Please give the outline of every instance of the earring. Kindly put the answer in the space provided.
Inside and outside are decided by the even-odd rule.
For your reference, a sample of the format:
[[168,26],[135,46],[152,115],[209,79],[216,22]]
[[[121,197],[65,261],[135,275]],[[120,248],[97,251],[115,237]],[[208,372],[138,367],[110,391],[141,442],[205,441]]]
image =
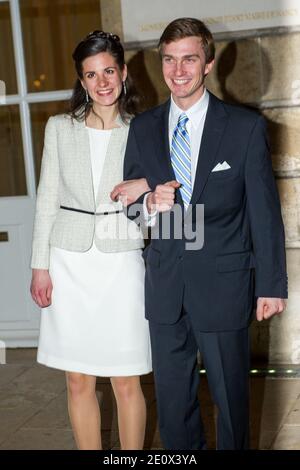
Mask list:
[[85,89],[86,97],[86,102],[88,105],[89,101],[89,97],[87,89]]
[[125,81],[122,82],[123,86],[123,90],[125,96],[127,94],[127,90]]

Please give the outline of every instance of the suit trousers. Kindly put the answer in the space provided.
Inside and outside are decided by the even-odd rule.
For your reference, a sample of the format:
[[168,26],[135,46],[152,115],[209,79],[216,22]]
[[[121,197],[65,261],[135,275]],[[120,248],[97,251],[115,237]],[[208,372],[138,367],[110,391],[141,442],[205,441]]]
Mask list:
[[200,380],[199,369],[197,362],[197,352],[200,351],[206,372],[211,395],[218,410],[217,429],[217,450],[230,450],[247,449],[249,445],[249,337],[248,328],[232,331],[211,332],[195,331],[188,313],[183,312],[179,320],[174,324],[159,324],[153,321],[149,321],[159,424],[161,437],[164,447],[171,450],[199,450],[207,448],[198,398],[198,388]]

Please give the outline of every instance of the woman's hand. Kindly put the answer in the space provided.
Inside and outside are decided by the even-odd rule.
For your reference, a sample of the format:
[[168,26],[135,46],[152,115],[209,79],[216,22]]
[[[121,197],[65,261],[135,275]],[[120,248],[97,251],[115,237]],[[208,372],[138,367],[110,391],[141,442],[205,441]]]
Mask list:
[[51,279],[48,270],[44,269],[32,269],[32,278],[30,291],[33,299],[39,307],[43,308],[49,306],[51,303],[51,297],[53,288]]
[[110,194],[111,199],[116,202],[116,201],[120,201],[126,207],[131,204],[135,202],[140,196],[146,192],[151,190],[145,178],[138,179],[131,180],[123,181],[114,187],[114,188]]

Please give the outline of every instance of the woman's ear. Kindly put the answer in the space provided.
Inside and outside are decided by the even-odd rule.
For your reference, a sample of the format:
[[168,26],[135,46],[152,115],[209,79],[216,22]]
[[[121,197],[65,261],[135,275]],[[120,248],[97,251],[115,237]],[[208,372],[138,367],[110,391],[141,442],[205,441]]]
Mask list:
[[128,73],[127,65],[125,64],[123,69],[122,72],[122,81],[124,82],[126,80]]

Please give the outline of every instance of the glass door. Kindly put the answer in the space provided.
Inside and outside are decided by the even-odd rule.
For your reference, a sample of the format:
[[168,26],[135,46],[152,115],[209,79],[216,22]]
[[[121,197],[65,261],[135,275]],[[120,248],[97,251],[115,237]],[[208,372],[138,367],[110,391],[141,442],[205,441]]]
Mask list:
[[0,340],[7,346],[35,346],[37,342],[40,312],[31,300],[29,292],[31,274],[30,265],[32,231],[36,192],[39,176],[45,125],[50,115],[65,112],[75,78],[71,55],[76,43],[90,31],[101,28],[100,7],[100,0],[0,0],[0,93]]

